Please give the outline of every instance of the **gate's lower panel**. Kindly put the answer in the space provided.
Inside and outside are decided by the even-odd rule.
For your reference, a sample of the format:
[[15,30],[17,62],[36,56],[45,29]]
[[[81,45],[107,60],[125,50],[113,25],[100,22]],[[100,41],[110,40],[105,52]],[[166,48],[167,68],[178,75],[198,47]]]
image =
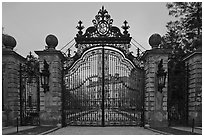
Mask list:
[[[117,109],[105,109],[105,126],[117,126],[115,125],[122,126],[139,126],[141,123],[141,112],[129,112]],[[94,110],[81,111],[77,111],[77,109],[74,113],[72,109],[72,112],[66,111],[66,121],[67,125],[80,126],[101,126],[102,124],[102,110],[100,109],[92,109]]]
[[105,112],[105,125],[109,126],[114,125],[121,125],[119,126],[126,125],[139,126],[141,122],[141,114],[140,112],[136,113],[138,112],[128,112],[117,109],[106,109]]
[[66,112],[66,121],[67,125],[71,125],[78,126],[76,125],[85,126],[100,126],[101,124],[102,115],[100,110],[96,109],[91,110],[80,111],[73,113],[73,112],[71,113],[67,111]]

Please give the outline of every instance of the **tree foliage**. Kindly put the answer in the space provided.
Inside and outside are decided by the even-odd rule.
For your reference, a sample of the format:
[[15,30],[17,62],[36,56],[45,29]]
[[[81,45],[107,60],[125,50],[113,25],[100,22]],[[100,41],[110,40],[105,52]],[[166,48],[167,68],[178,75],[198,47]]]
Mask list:
[[167,3],[166,7],[167,7],[169,11],[169,15],[176,17],[177,20],[168,22],[166,26],[167,28],[167,32],[162,38],[162,42],[161,46],[162,48],[166,48],[173,49],[173,55],[178,56],[175,54],[179,54],[180,57],[184,56],[185,54],[193,51],[198,48],[202,46],[202,3],[200,2],[175,2],[171,3]]

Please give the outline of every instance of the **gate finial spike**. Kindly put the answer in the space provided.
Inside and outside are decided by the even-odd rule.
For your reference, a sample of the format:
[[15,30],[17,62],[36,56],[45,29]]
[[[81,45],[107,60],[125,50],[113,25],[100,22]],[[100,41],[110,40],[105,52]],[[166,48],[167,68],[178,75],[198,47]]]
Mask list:
[[140,50],[141,49],[137,48],[137,57],[141,56],[140,55]]
[[83,27],[81,19],[78,23],[78,26],[76,27],[79,31],[78,30],[78,34],[80,37],[83,33],[82,30],[84,29],[84,25]]
[[71,55],[70,53],[71,49],[70,48],[67,50],[68,54],[67,54],[69,58]]

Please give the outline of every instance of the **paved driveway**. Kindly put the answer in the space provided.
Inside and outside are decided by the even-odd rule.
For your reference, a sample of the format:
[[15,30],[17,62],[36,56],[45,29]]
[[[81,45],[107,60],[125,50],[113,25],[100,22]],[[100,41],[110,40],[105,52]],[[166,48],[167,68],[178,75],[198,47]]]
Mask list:
[[142,128],[144,127],[83,127],[71,126],[67,126],[69,127],[62,128],[58,130],[51,133],[49,134],[52,135],[158,135],[160,134],[155,132]]

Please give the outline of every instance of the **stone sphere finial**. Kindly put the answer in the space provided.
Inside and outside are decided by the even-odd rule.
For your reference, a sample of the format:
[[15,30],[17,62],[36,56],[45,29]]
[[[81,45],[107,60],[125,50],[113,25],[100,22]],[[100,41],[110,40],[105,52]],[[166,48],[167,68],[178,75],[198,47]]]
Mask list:
[[14,37],[10,36],[11,35],[2,34],[2,42],[6,49],[13,50],[13,49],[16,45],[17,43]]
[[56,49],[54,48],[58,45],[58,41],[57,37],[51,34],[47,36],[46,39],[46,44],[48,45],[48,49]]
[[149,43],[152,48],[152,49],[157,48],[158,48],[160,43],[161,43],[161,36],[159,34],[155,33],[156,34],[152,34],[149,39]]

